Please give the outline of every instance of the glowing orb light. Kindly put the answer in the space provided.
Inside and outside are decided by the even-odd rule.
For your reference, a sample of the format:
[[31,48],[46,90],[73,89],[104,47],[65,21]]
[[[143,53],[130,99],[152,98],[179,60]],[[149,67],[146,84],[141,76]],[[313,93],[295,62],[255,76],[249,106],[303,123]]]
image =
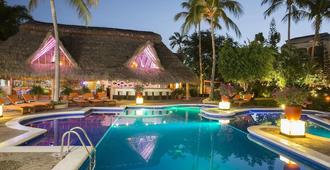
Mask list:
[[136,103],[137,105],[141,105],[145,102],[144,101],[143,97],[136,97]]

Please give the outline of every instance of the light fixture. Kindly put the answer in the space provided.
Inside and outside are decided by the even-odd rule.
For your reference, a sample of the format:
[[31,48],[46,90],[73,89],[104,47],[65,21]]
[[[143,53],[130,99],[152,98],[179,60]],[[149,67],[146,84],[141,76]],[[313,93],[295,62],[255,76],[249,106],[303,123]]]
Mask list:
[[144,101],[143,97],[138,96],[137,98],[136,96],[136,103],[137,105],[141,105],[145,102]]
[[4,104],[0,104],[0,117],[3,117]]
[[179,83],[175,83],[175,89],[178,89],[179,87]]
[[300,120],[295,120],[281,119],[280,131],[281,133],[282,134],[293,137],[304,137],[305,135],[305,122]]
[[326,102],[330,102],[330,96],[326,96],[325,98]]
[[230,120],[228,119],[219,119],[219,123],[225,125],[230,123]]
[[230,102],[226,102],[222,101],[220,102],[219,103],[219,109],[225,110],[229,110],[230,108],[231,103]]
[[284,104],[282,104],[279,106],[283,109],[285,109],[286,105]]

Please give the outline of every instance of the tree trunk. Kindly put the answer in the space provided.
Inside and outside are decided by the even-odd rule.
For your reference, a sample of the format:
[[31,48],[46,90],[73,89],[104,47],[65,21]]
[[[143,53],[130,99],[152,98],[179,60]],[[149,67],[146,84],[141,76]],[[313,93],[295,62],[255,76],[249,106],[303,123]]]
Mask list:
[[320,16],[317,16],[315,22],[315,32],[312,48],[311,57],[311,61],[313,61],[315,56],[315,49],[317,44],[319,40],[319,34],[320,30],[321,20]]
[[51,9],[52,19],[53,22],[55,41],[56,39],[55,48],[54,56],[55,60],[55,75],[54,80],[55,78],[53,93],[53,101],[57,102],[59,101],[60,85],[60,64],[59,47],[59,39],[58,30],[56,13],[54,0],[50,0],[50,5]]
[[289,8],[288,23],[288,41],[292,40],[291,39],[291,17],[292,9],[292,5],[290,5]]
[[211,86],[210,99],[213,100],[214,98],[214,86],[215,76],[216,58],[215,45],[214,24],[212,19],[211,24],[211,32],[212,48],[212,67],[211,82]]
[[200,22],[198,25],[199,46],[199,59],[200,75],[200,85],[199,94],[202,95],[203,93],[203,70],[202,66],[203,68],[202,63],[202,52],[201,41],[201,37]]

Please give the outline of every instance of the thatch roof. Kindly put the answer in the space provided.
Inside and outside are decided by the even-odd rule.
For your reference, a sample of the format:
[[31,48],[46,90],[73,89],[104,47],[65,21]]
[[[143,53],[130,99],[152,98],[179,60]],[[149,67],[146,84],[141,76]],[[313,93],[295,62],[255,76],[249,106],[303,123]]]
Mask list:
[[[60,42],[77,64],[78,66],[68,72],[62,72],[62,78],[86,80],[125,80],[146,82],[153,83],[163,83],[186,82],[194,83],[198,82],[198,78],[190,69],[183,65],[176,55],[174,54],[162,43],[160,35],[151,32],[106,28],[65,25],[59,25]],[[48,78],[53,77],[53,69],[46,71],[39,72],[32,69],[28,61],[34,53],[38,50],[45,39],[52,31],[52,24],[48,23],[43,23],[35,21],[31,21],[20,26],[20,31],[16,34],[0,44],[0,77],[26,78],[30,77],[41,78]],[[152,44],[158,56],[160,63],[163,68],[157,72],[147,72],[132,70],[126,64],[131,57],[141,48],[148,43]]]

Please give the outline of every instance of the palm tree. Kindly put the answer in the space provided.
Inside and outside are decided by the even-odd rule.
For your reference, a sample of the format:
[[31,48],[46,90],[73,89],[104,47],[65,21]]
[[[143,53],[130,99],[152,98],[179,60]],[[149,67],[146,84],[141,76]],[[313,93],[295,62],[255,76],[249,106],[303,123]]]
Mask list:
[[212,46],[212,63],[211,84],[211,88],[210,99],[214,100],[214,87],[215,73],[216,61],[215,40],[215,31],[216,27],[221,29],[220,22],[224,24],[225,25],[227,29],[232,29],[235,31],[236,35],[241,36],[241,33],[238,27],[234,22],[227,14],[227,12],[232,13],[235,17],[239,17],[243,12],[242,8],[240,3],[234,0],[204,0],[203,5],[203,13],[206,19],[209,23],[210,25],[211,36]]
[[182,45],[186,42],[187,36],[188,35],[182,35],[178,32],[175,32],[174,35],[173,35],[169,38],[170,42],[170,45],[172,49],[176,47],[177,45],[178,47],[178,53],[182,53]]
[[262,5],[268,4],[270,5],[268,9],[264,12],[265,17],[269,16],[272,14],[282,6],[285,6],[286,8],[286,12],[287,12],[283,18],[282,21],[287,21],[288,23],[288,40],[292,39],[291,38],[291,22],[292,18],[295,22],[298,22],[300,18],[299,9],[299,3],[306,0],[262,0]]
[[[57,19],[54,0],[50,0],[51,13],[52,17],[53,26],[55,39],[56,41],[54,56],[55,60],[55,75],[54,80],[55,78],[55,84],[53,92],[53,99],[56,103],[57,102],[59,101],[60,89],[60,66],[59,45],[59,36],[57,23]],[[95,6],[98,4],[98,0],[69,0],[68,2],[74,7],[75,7],[78,13],[79,17],[83,19],[87,25],[90,20],[91,16],[89,9],[90,6]],[[41,0],[29,0],[29,9],[31,10],[35,8]]]
[[186,33],[193,27],[198,30],[199,42],[199,60],[200,80],[200,94],[204,93],[203,92],[203,76],[202,59],[202,55],[201,38],[201,34],[200,25],[203,19],[202,6],[201,7],[202,0],[188,0],[187,2],[183,2],[181,5],[183,9],[186,9],[186,11],[181,12],[175,15],[174,19],[177,21],[178,20],[181,18],[184,18],[184,22],[182,26],[182,32],[185,33]]
[[326,19],[330,20],[330,1],[328,0],[310,0],[306,1],[301,5],[303,8],[302,12],[301,10],[301,15],[311,21],[313,21],[313,27],[315,32],[312,49],[311,55],[312,57],[311,58],[312,60],[315,55],[315,48],[318,44],[320,40],[320,35],[319,35],[321,27],[323,23]]

